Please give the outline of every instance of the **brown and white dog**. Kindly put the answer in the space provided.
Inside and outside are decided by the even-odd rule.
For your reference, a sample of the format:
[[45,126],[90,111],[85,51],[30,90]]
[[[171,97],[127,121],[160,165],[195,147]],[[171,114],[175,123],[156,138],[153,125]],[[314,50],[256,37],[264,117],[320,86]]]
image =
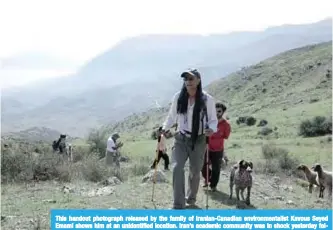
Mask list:
[[[249,162],[242,160],[238,162],[240,163],[234,165],[231,170],[230,175],[230,185],[229,183],[230,189],[230,199],[232,199],[233,192],[233,188],[234,184],[235,186],[236,197],[238,201],[240,200],[239,195],[241,192],[241,196],[247,205],[250,205],[250,199],[252,184],[252,177],[253,163],[249,161]],[[247,196],[245,201],[244,196],[243,194],[245,189],[247,189]]]

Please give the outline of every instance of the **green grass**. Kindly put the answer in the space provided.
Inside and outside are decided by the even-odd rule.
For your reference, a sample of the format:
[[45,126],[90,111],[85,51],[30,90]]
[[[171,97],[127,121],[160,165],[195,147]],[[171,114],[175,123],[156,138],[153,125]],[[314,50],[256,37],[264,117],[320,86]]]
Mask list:
[[[235,73],[210,85],[207,89],[216,99],[223,101],[227,104],[232,132],[230,138],[226,142],[226,150],[231,163],[221,173],[221,178],[218,187],[219,192],[210,195],[209,204],[211,209],[237,209],[235,201],[228,199],[229,190],[228,186],[229,168],[241,159],[251,160],[254,164],[254,184],[252,194],[252,204],[258,209],[332,209],[331,201],[325,192],[325,199],[319,199],[317,189],[310,195],[306,189],[307,183],[301,173],[295,172],[296,162],[310,166],[318,162],[327,170],[332,170],[332,148],[331,135],[308,138],[298,136],[298,128],[302,121],[318,116],[332,116],[332,79],[326,76],[328,70],[332,70],[332,43],[324,43],[320,45],[305,47],[284,53],[245,69],[246,77],[240,72]],[[151,110],[144,113],[131,116],[116,124],[104,127],[107,131],[102,143],[106,141],[107,136],[115,131],[119,132],[124,145],[121,152],[131,159],[128,163],[121,162],[123,183],[114,187],[114,193],[108,196],[100,196],[88,197],[80,193],[102,186],[97,183],[85,181],[80,176],[72,177],[69,182],[51,181],[36,183],[11,183],[2,185],[2,214],[5,218],[1,225],[6,229],[11,229],[36,227],[39,220],[41,229],[47,229],[49,225],[49,208],[102,208],[135,209],[170,208],[172,204],[172,172],[166,172],[168,183],[156,184],[155,203],[151,202],[152,183],[141,184],[142,175],[147,172],[155,156],[156,140],[151,140],[150,136],[156,125],[161,124],[165,118],[168,108],[160,110]],[[288,154],[286,166],[291,167],[287,170],[282,170],[279,161],[279,154],[267,165],[268,160],[263,158],[262,147],[268,145],[287,150]],[[267,127],[275,129],[271,135],[263,136],[258,134],[262,127],[237,125],[236,121],[239,116],[253,116],[258,120],[263,119],[268,121]],[[75,172],[81,170],[83,165],[87,165],[89,173],[93,174],[95,169],[106,178],[110,173],[102,171],[105,167],[104,161],[92,162],[83,157],[73,168]],[[88,144],[82,140],[76,140],[73,144],[77,147],[75,154],[89,155]],[[197,203],[201,208],[205,208],[205,191],[200,187]],[[75,189],[73,193],[65,194],[60,190],[65,184]],[[169,139],[167,142],[169,157],[173,139]],[[266,173],[268,167],[272,168],[273,172]],[[43,200],[55,200],[54,204]],[[163,159],[158,166],[162,169]],[[24,151],[19,148],[15,151]],[[274,182],[278,178],[279,182]]]

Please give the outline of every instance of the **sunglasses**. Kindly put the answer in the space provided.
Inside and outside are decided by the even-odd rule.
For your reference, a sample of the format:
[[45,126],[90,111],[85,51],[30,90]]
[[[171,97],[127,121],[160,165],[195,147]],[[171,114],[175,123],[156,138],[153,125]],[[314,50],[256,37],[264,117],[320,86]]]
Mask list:
[[223,113],[223,110],[216,110],[218,114],[219,113]]
[[193,81],[194,79],[194,77],[184,77],[183,80],[186,81]]

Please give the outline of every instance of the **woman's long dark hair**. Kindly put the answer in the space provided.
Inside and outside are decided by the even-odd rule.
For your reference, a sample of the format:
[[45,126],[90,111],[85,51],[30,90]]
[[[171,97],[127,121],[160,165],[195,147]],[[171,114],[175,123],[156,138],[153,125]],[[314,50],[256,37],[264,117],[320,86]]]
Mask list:
[[[199,84],[198,84],[196,93],[195,98],[195,103],[193,111],[192,125],[191,140],[192,138],[193,148],[198,136],[199,127],[200,123],[200,112],[202,108],[204,102],[203,101],[203,96],[201,80]],[[177,113],[180,114],[184,114],[184,116],[187,112],[189,95],[186,88],[185,83],[184,83],[179,96],[177,103]]]

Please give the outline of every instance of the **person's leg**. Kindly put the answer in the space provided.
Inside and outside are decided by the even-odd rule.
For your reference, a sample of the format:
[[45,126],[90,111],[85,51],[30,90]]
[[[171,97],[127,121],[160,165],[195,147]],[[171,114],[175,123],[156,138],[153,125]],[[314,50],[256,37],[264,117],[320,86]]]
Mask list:
[[107,151],[106,150],[105,162],[106,160],[106,165],[110,166],[111,165],[113,164],[113,152]]
[[185,137],[178,133],[175,136],[174,149],[172,153],[173,169],[173,194],[174,198],[173,207],[175,209],[184,209],[185,207],[185,176],[184,167],[188,157],[188,150],[186,145],[186,141]]
[[153,163],[151,167],[151,169],[154,169],[156,164],[158,164],[163,154],[162,151],[159,151],[158,154],[157,159],[155,158]]
[[189,158],[190,162],[189,167],[190,170],[188,178],[187,203],[191,205],[195,203],[198,190],[200,182],[200,174],[204,163],[205,157],[204,159],[206,149],[205,136],[199,136],[195,145],[195,146],[194,150],[189,152]]
[[113,156],[113,161],[118,168],[120,168],[120,164],[119,157],[117,154]]
[[[209,166],[209,162],[206,162],[207,152],[205,149],[204,160],[203,166],[201,172],[201,173],[204,179],[204,183],[203,187],[207,187],[210,181],[211,174],[211,170]],[[207,166],[208,168],[208,177],[207,174]]]
[[162,158],[163,156],[164,162],[164,169],[167,170],[169,169],[169,157],[167,153],[163,153]]
[[213,190],[215,190],[219,180],[220,175],[221,165],[223,154],[222,156],[222,151],[218,151],[220,152],[212,152],[210,153],[211,157],[212,167],[212,173],[211,177],[210,186],[212,189]]

